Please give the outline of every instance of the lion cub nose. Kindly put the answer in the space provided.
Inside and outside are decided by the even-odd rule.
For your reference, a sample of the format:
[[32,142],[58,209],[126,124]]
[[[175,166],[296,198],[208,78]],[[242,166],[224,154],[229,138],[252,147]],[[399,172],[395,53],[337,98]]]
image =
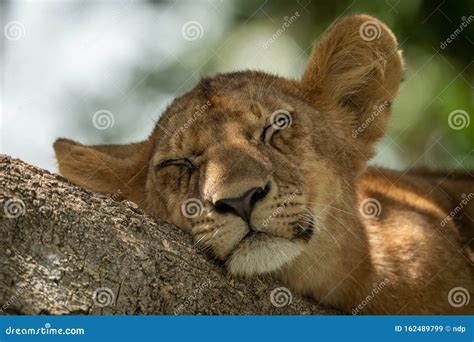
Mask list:
[[252,188],[246,191],[242,196],[234,198],[227,198],[221,199],[215,202],[214,205],[216,211],[223,214],[226,213],[231,213],[237,215],[249,224],[251,213],[256,203],[264,198],[269,193],[270,189],[270,182],[264,188],[260,187]]

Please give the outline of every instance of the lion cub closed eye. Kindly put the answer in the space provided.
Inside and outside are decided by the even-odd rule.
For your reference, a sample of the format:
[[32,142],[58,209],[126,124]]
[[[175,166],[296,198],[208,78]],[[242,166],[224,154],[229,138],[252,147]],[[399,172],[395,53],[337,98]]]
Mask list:
[[[198,248],[224,261],[230,274],[244,277],[270,272],[295,292],[352,313],[390,314],[473,314],[474,308],[469,296],[474,294],[474,270],[470,259],[474,228],[474,202],[466,201],[466,196],[474,197],[474,176],[465,174],[447,174],[418,170],[404,173],[367,167],[367,161],[373,156],[375,143],[384,135],[403,73],[403,61],[394,34],[381,22],[364,14],[345,18],[332,25],[316,45],[300,80],[290,80],[258,72],[244,71],[203,78],[193,90],[174,101],[165,111],[149,138],[143,142],[126,145],[87,146],[60,138],[54,145],[61,173],[71,180],[92,190],[107,193],[119,192],[149,212],[176,224],[192,234]],[[453,220],[449,214],[463,199],[466,203]]]

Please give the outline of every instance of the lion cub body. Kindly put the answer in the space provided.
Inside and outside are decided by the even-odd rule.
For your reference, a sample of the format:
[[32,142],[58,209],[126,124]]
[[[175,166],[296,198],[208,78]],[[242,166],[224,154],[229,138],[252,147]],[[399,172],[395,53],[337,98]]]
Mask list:
[[[292,290],[311,297],[318,301],[353,313],[392,314],[459,314],[474,313],[468,297],[474,293],[474,279],[469,246],[473,237],[474,201],[468,203],[467,198],[474,195],[474,177],[470,175],[439,174],[421,171],[404,173],[367,168],[367,163],[373,155],[376,142],[384,135],[403,73],[403,61],[394,35],[383,23],[369,16],[359,15],[345,18],[335,23],[315,46],[305,71],[300,80],[290,80],[254,71],[235,72],[202,79],[194,89],[176,100],[166,109],[149,138],[139,144],[86,146],[64,139],[57,140],[55,147],[60,172],[71,180],[92,190],[107,193],[119,193],[151,213],[179,226],[193,235],[197,247],[223,261],[232,275],[244,277],[267,273],[276,275]],[[367,28],[377,30],[372,37]]]
[[[332,203],[326,224],[332,228],[324,234],[314,236],[305,252],[279,274],[290,287],[323,303],[338,307],[356,314],[474,314],[474,305],[465,298],[474,292],[474,260],[471,256],[474,230],[474,222],[468,217],[474,217],[474,201],[466,204],[463,211],[456,211],[456,207],[461,206],[466,194],[474,194],[473,177],[455,174],[437,174],[432,172],[416,170],[408,172],[400,172],[371,168],[362,175],[357,187],[357,205],[361,218],[361,223],[354,219],[355,212],[343,201]],[[459,288],[459,301],[460,307],[456,305],[455,291]],[[458,226],[459,222],[464,222],[464,226]]]

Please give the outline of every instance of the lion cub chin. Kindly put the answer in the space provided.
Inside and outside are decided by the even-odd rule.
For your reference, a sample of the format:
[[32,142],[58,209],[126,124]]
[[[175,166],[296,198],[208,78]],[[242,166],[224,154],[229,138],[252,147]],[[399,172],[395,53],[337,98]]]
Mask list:
[[289,263],[297,257],[302,251],[304,247],[300,244],[295,243],[286,239],[277,237],[273,237],[260,233],[255,233],[240,243],[228,258],[226,263],[229,272],[236,276],[248,276],[269,273],[279,270],[283,266]]

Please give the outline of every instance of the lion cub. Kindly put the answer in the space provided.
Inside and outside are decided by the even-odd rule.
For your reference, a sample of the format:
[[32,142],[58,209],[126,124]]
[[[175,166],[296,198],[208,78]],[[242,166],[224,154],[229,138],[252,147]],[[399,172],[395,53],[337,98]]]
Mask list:
[[149,212],[175,224],[194,235],[197,246],[225,262],[229,272],[237,277],[271,273],[285,283],[294,292],[311,297],[318,302],[358,314],[474,314],[474,274],[470,256],[474,233],[474,179],[472,175],[434,173],[427,171],[398,172],[366,167],[377,141],[384,135],[403,73],[403,61],[394,35],[383,23],[368,15],[354,15],[335,22],[316,45],[300,80],[290,80],[254,71],[235,72],[202,79],[194,89],[174,101],[164,112],[149,138],[143,142],[126,145],[86,146],[61,138],[54,144],[60,172],[74,182],[92,190],[107,193],[120,193]]

